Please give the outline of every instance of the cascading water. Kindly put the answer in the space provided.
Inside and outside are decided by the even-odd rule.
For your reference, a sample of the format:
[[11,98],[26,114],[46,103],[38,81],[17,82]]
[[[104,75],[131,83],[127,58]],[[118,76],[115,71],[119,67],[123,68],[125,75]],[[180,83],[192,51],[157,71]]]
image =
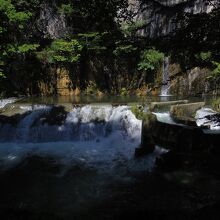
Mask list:
[[160,96],[167,96],[171,95],[169,93],[170,86],[169,71],[169,57],[165,57],[164,59],[163,66],[163,79],[162,83],[161,94]]
[[7,99],[1,99],[0,102],[0,109],[4,108],[7,104],[13,103],[18,100],[15,98],[9,98]]
[[[16,165],[28,155],[52,156],[61,162],[67,164],[75,163],[79,162],[90,167],[95,167],[102,170],[106,168],[107,171],[121,161],[127,161],[134,163],[133,159],[135,148],[141,143],[141,126],[142,122],[135,117],[128,106],[121,106],[117,107],[107,106],[96,106],[88,105],[83,107],[74,108],[67,114],[63,123],[58,125],[45,122],[46,119],[54,116],[51,114],[52,106],[19,106],[26,111],[24,115],[16,125],[7,123],[0,124],[0,162],[2,166],[9,167]],[[152,168],[155,157],[159,150],[147,163],[148,168]],[[124,166],[127,167],[129,163]]]
[[206,127],[206,129],[203,129],[203,132],[206,133],[220,133],[220,117],[219,113],[209,108],[204,108],[206,107],[202,108],[197,111],[195,116],[196,122],[199,127],[204,126],[202,127]]

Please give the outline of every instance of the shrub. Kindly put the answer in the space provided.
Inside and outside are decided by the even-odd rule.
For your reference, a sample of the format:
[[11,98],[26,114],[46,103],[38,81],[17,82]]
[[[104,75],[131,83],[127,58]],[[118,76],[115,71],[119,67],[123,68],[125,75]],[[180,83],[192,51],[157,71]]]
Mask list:
[[137,119],[142,120],[146,117],[146,115],[144,111],[144,106],[140,105],[133,105],[135,106],[131,106],[131,110],[134,115],[135,115]]
[[220,77],[220,63],[218,62],[212,61],[214,62],[212,62],[215,67],[215,68],[212,72],[213,76],[216,78]]
[[144,51],[141,57],[141,60],[138,65],[138,70],[150,71],[155,70],[159,67],[164,57],[164,55],[163,53],[158,51],[154,49],[148,49]]
[[63,4],[58,8],[58,12],[61,14],[69,16],[73,13],[74,10],[72,6],[70,5],[72,4]]
[[49,63],[76,63],[80,60],[81,54],[83,47],[76,39],[71,39],[70,41],[62,39],[57,39],[52,42],[50,47],[38,53],[37,54],[38,59],[45,61],[45,60]]

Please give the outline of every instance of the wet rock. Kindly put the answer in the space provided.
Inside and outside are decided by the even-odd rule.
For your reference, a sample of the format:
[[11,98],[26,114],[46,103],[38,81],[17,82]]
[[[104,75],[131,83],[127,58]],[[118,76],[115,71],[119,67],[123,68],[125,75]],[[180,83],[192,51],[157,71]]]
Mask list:
[[141,157],[151,153],[153,153],[153,152],[155,149],[155,145],[149,142],[149,143],[146,144],[146,146],[143,146],[143,145],[135,149],[135,157]]
[[172,117],[175,122],[181,124],[189,126],[193,126],[196,127],[197,125],[196,120],[190,117]]
[[19,122],[26,116],[29,114],[28,113],[21,115],[22,114],[17,114],[10,116],[0,115],[0,126],[3,125],[7,125],[5,124],[10,125],[11,125],[15,127],[16,127]]
[[35,175],[38,174],[44,174],[48,173],[53,174],[59,174],[62,168],[62,165],[57,162],[54,158],[48,157],[43,157],[35,155],[30,155],[30,156],[26,158],[22,161],[15,167],[10,170],[10,172],[23,172],[27,174],[28,173]]
[[156,165],[158,170],[174,171],[176,170],[188,168],[193,166],[194,158],[192,158],[190,154],[178,153],[174,151],[169,151],[168,153],[160,155],[161,156],[156,159]]
[[[42,124],[46,124],[44,123],[51,125],[60,125],[64,124],[66,118],[68,113],[63,106],[56,106],[52,108],[51,111],[48,112],[42,115],[41,116],[40,121]],[[38,121],[39,123],[39,120]]]
[[141,140],[141,144],[138,149],[137,147],[135,151],[135,156],[139,157],[153,152],[155,148],[155,145],[152,137],[152,133],[154,132],[152,128],[154,124],[155,122],[156,124],[157,119],[155,115],[150,113],[147,113],[142,122],[142,131]]

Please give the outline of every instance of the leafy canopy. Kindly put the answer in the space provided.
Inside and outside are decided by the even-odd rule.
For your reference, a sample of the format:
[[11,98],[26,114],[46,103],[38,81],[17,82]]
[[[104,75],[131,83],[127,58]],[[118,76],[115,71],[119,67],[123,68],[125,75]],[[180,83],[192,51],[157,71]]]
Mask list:
[[141,60],[138,65],[138,70],[151,71],[156,70],[159,66],[161,62],[164,57],[164,55],[163,53],[158,51],[154,49],[147,49],[146,51],[145,49],[141,57]]
[[212,62],[215,67],[213,71],[212,72],[212,73],[215,78],[219,78],[220,76],[220,62],[216,62],[214,61]]
[[48,61],[46,62],[54,64],[57,63],[74,63],[78,62],[81,56],[81,52],[83,48],[83,46],[75,39],[68,40],[60,39],[56,39],[58,40],[54,40],[49,47],[42,51],[37,53],[37,57],[41,60],[44,61]]

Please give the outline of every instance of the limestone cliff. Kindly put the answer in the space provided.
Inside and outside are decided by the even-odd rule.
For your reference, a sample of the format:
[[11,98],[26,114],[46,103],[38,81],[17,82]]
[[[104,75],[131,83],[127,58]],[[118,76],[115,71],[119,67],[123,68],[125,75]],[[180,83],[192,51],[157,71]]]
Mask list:
[[176,20],[177,16],[183,13],[189,13],[193,14],[204,13],[210,13],[214,9],[215,5],[219,0],[209,0],[211,1],[203,0],[129,0],[130,5],[130,9],[135,13],[134,21],[141,21],[145,23],[142,29],[138,31],[138,35],[141,36],[153,38],[166,35],[176,30],[180,26]]
[[[176,21],[177,16],[183,13],[190,13],[194,14],[203,13],[210,13],[213,9],[215,4],[219,0],[128,0],[129,4],[129,10],[133,13],[135,21],[140,21],[145,24],[142,29],[138,30],[138,36],[150,37],[152,38],[166,35],[177,29],[179,25]],[[60,38],[64,37],[66,34],[70,33],[76,24],[73,24],[67,21],[66,17],[58,12],[57,7],[55,1],[49,2],[43,2],[40,7],[40,12],[36,20],[36,26],[39,32],[46,38],[52,38],[50,39]]]
[[48,38],[52,39],[63,38],[69,31],[69,29],[65,16],[57,12],[56,4],[54,2],[50,3],[46,2],[43,2],[40,6],[40,10],[39,15],[36,20],[36,27],[37,29],[44,38]]

